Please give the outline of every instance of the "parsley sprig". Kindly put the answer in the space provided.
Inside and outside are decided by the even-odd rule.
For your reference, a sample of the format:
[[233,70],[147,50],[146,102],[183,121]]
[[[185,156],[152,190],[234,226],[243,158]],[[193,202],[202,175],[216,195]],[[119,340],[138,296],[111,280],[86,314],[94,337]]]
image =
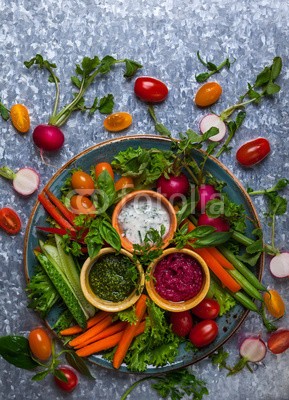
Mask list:
[[223,62],[218,65],[217,65],[212,62],[203,60],[200,55],[200,54],[199,50],[197,53],[197,57],[200,62],[207,68],[209,72],[207,72],[201,73],[195,76],[196,80],[198,83],[202,83],[206,81],[213,75],[220,72],[220,70],[224,68],[225,67],[230,68],[231,64],[232,64],[229,59],[230,58],[226,58]]
[[92,58],[86,57],[83,58],[80,64],[76,64],[75,75],[71,77],[71,81],[77,90],[73,95],[73,100],[60,110],[58,110],[60,97],[60,90],[59,79],[55,72],[56,64],[44,59],[41,54],[35,54],[37,55],[30,60],[23,63],[28,69],[35,65],[42,69],[48,70],[49,74],[48,81],[54,83],[56,94],[52,113],[48,123],[59,127],[65,123],[73,112],[78,110],[83,111],[89,110],[90,114],[98,110],[101,114],[108,114],[112,112],[114,104],[112,93],[100,98],[102,99],[95,98],[91,107],[87,107],[85,104],[84,95],[87,90],[95,80],[98,75],[104,75],[110,72],[114,65],[120,63],[124,63],[126,68],[123,76],[130,79],[142,65],[132,60],[126,59],[116,59],[111,56],[106,56],[100,60],[97,55]]

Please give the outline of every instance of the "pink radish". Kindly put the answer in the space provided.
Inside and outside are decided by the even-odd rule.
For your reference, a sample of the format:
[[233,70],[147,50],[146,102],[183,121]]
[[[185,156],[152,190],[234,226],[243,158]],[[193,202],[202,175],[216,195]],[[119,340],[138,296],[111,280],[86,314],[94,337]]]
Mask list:
[[200,132],[203,134],[209,130],[210,129],[214,127],[219,129],[219,132],[215,135],[209,138],[209,140],[216,142],[221,141],[224,137],[226,135],[227,129],[226,125],[224,122],[218,115],[214,114],[206,114],[201,120],[199,126]]
[[240,347],[239,352],[240,350],[240,355],[245,359],[250,362],[258,362],[262,361],[265,357],[267,352],[267,348],[265,342],[258,336],[250,336],[243,340]]
[[43,151],[54,151],[58,150],[63,146],[65,138],[63,132],[56,126],[43,124],[36,126],[33,132],[33,140],[36,146],[40,148],[42,152]]
[[28,167],[21,168],[16,172],[12,171],[9,167],[2,167],[0,170],[0,175],[7,179],[12,180],[13,187],[16,192],[24,196],[28,196],[32,194],[37,190],[39,186],[40,180],[39,174],[33,169]]
[[214,218],[209,217],[208,215],[204,213],[199,216],[198,222],[198,226],[207,225],[212,226],[219,232],[226,232],[230,230],[230,226],[228,222],[222,217],[218,217]]
[[201,184],[199,188],[198,187],[199,196],[199,200],[196,206],[196,211],[201,212],[205,211],[205,209],[207,202],[216,198],[220,198],[220,194],[215,190],[214,186],[207,184]]
[[271,259],[270,264],[270,271],[274,277],[279,278],[288,278],[289,276],[289,254],[288,252],[284,252],[276,255]]

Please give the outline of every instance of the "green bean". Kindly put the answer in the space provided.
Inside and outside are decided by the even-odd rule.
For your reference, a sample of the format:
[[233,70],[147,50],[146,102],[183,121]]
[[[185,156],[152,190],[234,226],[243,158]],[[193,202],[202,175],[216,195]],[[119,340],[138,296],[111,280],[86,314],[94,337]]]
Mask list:
[[230,275],[237,281],[245,292],[250,296],[261,301],[263,301],[263,298],[259,291],[237,270],[227,270]]
[[231,295],[242,305],[247,309],[252,311],[255,312],[259,313],[259,310],[254,302],[246,295],[243,292],[239,291],[240,292],[232,293],[230,292]]

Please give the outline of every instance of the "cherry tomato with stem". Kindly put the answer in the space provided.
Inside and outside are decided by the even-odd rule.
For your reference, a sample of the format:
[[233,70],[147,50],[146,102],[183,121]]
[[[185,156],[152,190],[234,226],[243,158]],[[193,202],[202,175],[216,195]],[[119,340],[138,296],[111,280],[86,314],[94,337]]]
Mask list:
[[16,104],[11,107],[10,112],[10,116],[12,124],[17,131],[21,133],[26,133],[29,131],[30,127],[30,118],[28,110],[23,104]]
[[35,357],[42,361],[45,361],[49,359],[51,355],[52,351],[52,343],[51,339],[46,331],[42,328],[36,328],[32,330],[31,330],[28,337],[29,346],[32,353]]
[[252,166],[258,163],[268,156],[271,150],[269,141],[265,138],[260,137],[249,141],[245,143],[237,150],[236,157],[237,161],[243,166],[248,167]]
[[7,207],[3,207],[5,208],[0,209],[0,227],[4,230],[9,234],[13,235],[18,234],[21,229],[21,225],[22,227],[21,221],[18,215],[13,209]]
[[[75,373],[73,369],[67,366],[61,366],[56,369],[56,374],[54,377],[55,382],[59,388],[67,392],[70,392],[74,390],[78,383],[78,377],[76,373]],[[59,372],[59,370],[61,374],[61,378],[63,377],[66,380],[61,379],[57,376]]]
[[217,323],[213,320],[204,320],[194,325],[189,334],[189,339],[194,346],[199,347],[204,347],[208,345],[214,341],[218,334],[218,327]]
[[87,173],[83,171],[76,171],[72,174],[71,181],[71,185],[75,192],[81,195],[85,196],[89,196],[94,193],[95,187],[94,182],[91,176]]
[[115,190],[117,191],[129,188],[133,188],[134,187],[134,183],[132,178],[130,177],[122,177],[116,181],[115,184]]
[[103,124],[106,130],[113,132],[118,132],[128,128],[132,123],[132,115],[126,112],[118,112],[110,115],[104,120]]
[[192,314],[196,316],[201,319],[214,319],[218,317],[220,310],[220,306],[218,302],[216,300],[208,298],[204,298],[199,304],[191,309]]
[[195,98],[195,104],[200,107],[206,107],[211,105],[218,101],[222,93],[222,88],[218,82],[207,82],[200,87],[196,93]]
[[80,195],[75,195],[71,197],[70,202],[71,211],[75,213],[76,214],[92,214],[96,211],[95,207],[93,203],[88,197]]
[[112,179],[114,179],[114,173],[112,167],[109,163],[105,162],[99,162],[95,167],[95,175],[97,179],[101,173],[106,170],[108,172]]
[[146,76],[141,76],[136,79],[134,87],[134,91],[137,97],[141,100],[145,102],[152,103],[158,103],[163,101],[167,98],[169,91],[167,86],[162,81],[152,77]]
[[270,290],[269,290],[263,294],[264,303],[267,310],[274,318],[281,318],[285,313],[285,304],[281,296],[276,290],[272,289]]

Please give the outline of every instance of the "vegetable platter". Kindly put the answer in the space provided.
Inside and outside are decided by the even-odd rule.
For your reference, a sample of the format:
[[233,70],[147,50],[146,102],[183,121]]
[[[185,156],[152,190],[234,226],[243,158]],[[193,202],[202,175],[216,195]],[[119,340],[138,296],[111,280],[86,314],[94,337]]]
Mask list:
[[[61,197],[61,190],[65,185],[73,170],[80,169],[88,173],[91,171],[91,167],[98,163],[105,162],[111,163],[116,155],[129,148],[136,149],[140,148],[149,150],[153,148],[162,151],[171,151],[172,139],[153,135],[138,135],[121,137],[100,143],[83,151],[68,162],[50,179],[45,188],[59,198]],[[244,321],[249,310],[236,301],[234,307],[216,319],[219,329],[216,339],[206,346],[200,348],[188,347],[186,341],[180,341],[177,354],[173,361],[160,366],[147,365],[144,371],[131,371],[124,362],[118,370],[126,373],[137,372],[142,372],[146,374],[152,374],[174,370],[197,362],[213,353],[225,343],[236,331]],[[215,180],[224,184],[224,192],[233,203],[243,208],[246,219],[246,228],[244,235],[250,239],[255,240],[252,232],[260,227],[258,217],[248,194],[233,174],[216,158],[208,156],[204,165],[204,172],[214,177]],[[28,282],[34,277],[37,262],[34,251],[39,245],[39,240],[45,240],[47,233],[39,231],[36,227],[50,227],[47,219],[48,215],[38,200],[34,207],[27,226],[25,238],[24,256],[26,277]],[[90,355],[89,360],[98,365],[110,369],[114,369],[111,360],[104,358],[102,353]],[[52,330],[64,307],[54,306],[46,318],[46,322]],[[263,255],[261,255],[255,265],[249,268],[260,281],[262,275],[263,267]],[[197,149],[193,149],[192,154],[195,161],[199,164],[203,162],[205,153]]]

